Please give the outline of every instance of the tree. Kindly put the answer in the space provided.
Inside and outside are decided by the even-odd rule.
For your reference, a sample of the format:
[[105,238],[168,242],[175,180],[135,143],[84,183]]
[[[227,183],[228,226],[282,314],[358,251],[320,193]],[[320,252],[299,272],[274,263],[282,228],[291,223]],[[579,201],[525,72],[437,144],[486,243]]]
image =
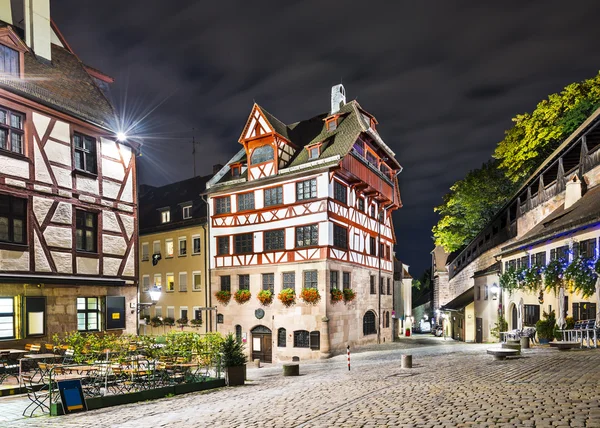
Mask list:
[[600,107],[600,73],[593,78],[568,85],[559,93],[552,94],[546,99],[540,102],[532,113],[524,113],[513,118],[514,126],[505,132],[505,138],[499,142],[493,156],[500,161],[499,165],[505,172],[507,177],[514,182],[518,182],[530,175],[550,153],[557,148],[559,144],[582,124],[594,110]]
[[478,169],[470,171],[464,179],[458,181],[450,188],[450,192],[444,196],[444,203],[433,210],[442,216],[433,228],[433,232],[436,245],[442,245],[447,252],[456,251],[477,235],[516,189],[517,185],[506,178],[504,172],[498,168],[498,161],[490,160]]

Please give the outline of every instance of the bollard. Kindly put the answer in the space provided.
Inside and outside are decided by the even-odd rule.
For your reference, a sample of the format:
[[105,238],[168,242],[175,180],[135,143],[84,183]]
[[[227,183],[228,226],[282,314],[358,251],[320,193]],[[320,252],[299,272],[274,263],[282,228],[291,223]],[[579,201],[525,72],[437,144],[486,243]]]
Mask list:
[[348,344],[347,349],[347,358],[348,370],[350,371],[351,368],[350,363],[350,348]]
[[530,347],[529,337],[528,336],[524,336],[520,338],[520,344],[522,349],[529,349]]
[[412,368],[412,355],[404,355],[403,353],[401,361],[401,366],[403,369],[406,368]]
[[284,364],[283,367],[283,376],[299,376],[299,364]]
[[254,359],[253,361],[254,365],[256,368],[260,368],[260,359]]

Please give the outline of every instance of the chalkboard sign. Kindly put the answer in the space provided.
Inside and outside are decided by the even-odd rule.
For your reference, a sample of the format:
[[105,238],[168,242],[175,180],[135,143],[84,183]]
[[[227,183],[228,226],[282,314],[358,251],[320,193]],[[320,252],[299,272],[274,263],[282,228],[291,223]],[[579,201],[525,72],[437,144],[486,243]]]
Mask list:
[[74,413],[76,412],[87,411],[87,407],[82,389],[81,380],[65,380],[57,382],[63,408],[64,414]]
[[25,315],[26,337],[33,337],[45,335],[46,317],[46,297],[41,297],[25,296]]
[[106,296],[106,330],[121,329],[125,329],[125,296]]

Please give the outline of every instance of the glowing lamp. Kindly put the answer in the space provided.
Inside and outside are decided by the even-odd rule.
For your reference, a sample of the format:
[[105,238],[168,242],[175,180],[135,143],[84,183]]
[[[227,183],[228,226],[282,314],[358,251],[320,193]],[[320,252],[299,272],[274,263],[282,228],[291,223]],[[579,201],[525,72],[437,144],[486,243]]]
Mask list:
[[116,135],[116,137],[119,142],[123,142],[127,140],[127,135],[123,132],[118,132]]

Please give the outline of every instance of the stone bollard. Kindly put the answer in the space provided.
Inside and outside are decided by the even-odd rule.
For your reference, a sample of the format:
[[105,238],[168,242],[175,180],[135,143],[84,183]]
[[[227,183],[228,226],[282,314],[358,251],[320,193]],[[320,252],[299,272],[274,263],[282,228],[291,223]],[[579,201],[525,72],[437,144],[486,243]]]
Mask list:
[[284,364],[283,367],[283,376],[299,376],[299,364]]
[[406,368],[412,368],[412,355],[407,355],[403,354],[402,357],[401,362],[401,366],[403,369]]
[[254,359],[253,361],[254,365],[256,368],[260,368],[260,359]]
[[520,338],[520,344],[522,349],[529,349],[530,347],[529,337],[527,336],[525,336]]

